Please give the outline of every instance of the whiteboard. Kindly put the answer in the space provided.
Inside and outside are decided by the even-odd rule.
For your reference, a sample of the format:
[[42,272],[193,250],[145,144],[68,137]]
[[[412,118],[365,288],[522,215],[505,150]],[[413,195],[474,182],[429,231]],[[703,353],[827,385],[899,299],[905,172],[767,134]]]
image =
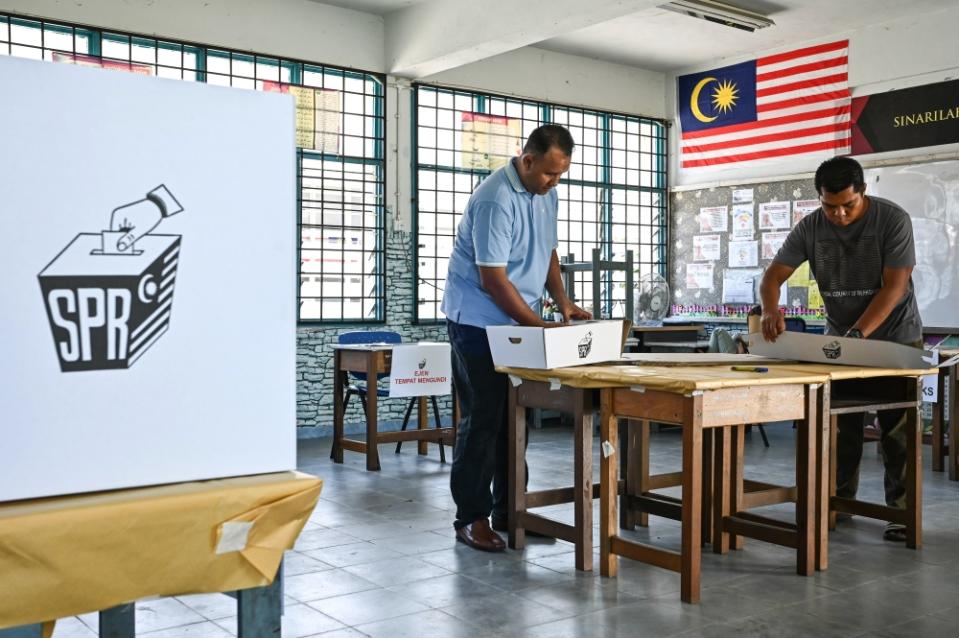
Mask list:
[[915,291],[924,327],[933,328],[959,329],[959,160],[914,165],[880,167],[865,170],[867,192],[888,199],[904,208],[912,218],[917,264],[913,272]]
[[0,145],[0,299],[0,360],[4,374],[0,393],[0,501],[287,470],[295,467],[295,335],[296,265],[294,109],[292,97],[0,56]]

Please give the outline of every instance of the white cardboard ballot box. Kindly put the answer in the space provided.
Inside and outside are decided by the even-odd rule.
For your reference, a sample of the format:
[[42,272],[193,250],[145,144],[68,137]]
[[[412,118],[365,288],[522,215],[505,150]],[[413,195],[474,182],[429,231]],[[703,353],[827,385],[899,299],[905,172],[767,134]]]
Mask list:
[[749,333],[749,352],[752,354],[786,360],[830,364],[863,366],[896,369],[920,369],[929,368],[933,365],[928,352],[920,349],[885,341],[859,339],[795,332],[786,332],[778,336],[775,342],[766,342],[761,333]]
[[515,326],[491,326],[486,328],[494,363],[498,366],[518,367],[536,369],[548,369],[598,363],[619,359],[622,352],[624,326],[621,320],[591,321],[550,328]]

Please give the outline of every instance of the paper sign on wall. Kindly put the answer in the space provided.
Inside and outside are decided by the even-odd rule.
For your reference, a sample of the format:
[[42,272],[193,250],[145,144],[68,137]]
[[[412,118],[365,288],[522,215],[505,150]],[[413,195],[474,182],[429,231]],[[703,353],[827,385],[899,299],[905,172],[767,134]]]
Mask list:
[[393,348],[390,378],[390,397],[405,397],[439,395],[446,395],[451,393],[451,348],[449,343],[424,343],[400,345]]
[[790,227],[790,202],[768,202],[759,204],[759,227],[764,230],[771,229],[781,229]]
[[704,207],[700,208],[699,223],[701,233],[718,232],[726,232],[728,227],[728,206],[719,206],[717,207]]
[[754,267],[758,265],[758,241],[730,241],[729,245],[728,264],[731,268]]
[[720,235],[696,235],[694,238],[694,255],[693,259],[696,261],[715,261],[720,259],[721,255]]
[[732,240],[752,240],[754,236],[754,219],[753,204],[737,204],[732,207]]

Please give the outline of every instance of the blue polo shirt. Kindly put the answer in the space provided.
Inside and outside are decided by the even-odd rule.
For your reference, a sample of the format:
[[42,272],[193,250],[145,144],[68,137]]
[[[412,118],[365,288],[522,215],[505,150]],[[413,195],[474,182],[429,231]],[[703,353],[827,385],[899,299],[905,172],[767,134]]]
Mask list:
[[537,312],[544,289],[552,252],[558,245],[557,234],[558,196],[554,188],[542,196],[530,194],[523,185],[514,165],[514,159],[493,173],[476,188],[469,200],[464,215],[459,224],[450,261],[441,309],[448,319],[457,323],[481,327],[516,323],[495,302],[480,283],[478,266],[505,266],[508,278],[528,305]]

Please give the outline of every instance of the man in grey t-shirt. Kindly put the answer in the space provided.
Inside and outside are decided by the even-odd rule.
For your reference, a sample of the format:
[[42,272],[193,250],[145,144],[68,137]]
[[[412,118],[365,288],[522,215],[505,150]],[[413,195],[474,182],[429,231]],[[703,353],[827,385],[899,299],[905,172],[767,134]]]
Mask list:
[[[772,341],[785,330],[784,318],[778,306],[780,288],[798,266],[807,260],[822,295],[827,318],[827,334],[889,341],[921,347],[922,327],[911,275],[916,262],[911,220],[904,210],[890,201],[866,195],[862,168],[853,158],[837,157],[822,163],[815,174],[815,185],[822,206],[803,219],[790,233],[762,280],[762,330],[765,339]],[[885,481],[886,503],[891,506],[903,508],[905,504],[906,435],[904,409],[879,413],[880,440],[886,472]],[[857,490],[863,442],[863,416],[858,414],[840,416],[837,445],[837,496],[853,498]],[[905,527],[890,522],[884,535],[887,540],[905,541]]]

